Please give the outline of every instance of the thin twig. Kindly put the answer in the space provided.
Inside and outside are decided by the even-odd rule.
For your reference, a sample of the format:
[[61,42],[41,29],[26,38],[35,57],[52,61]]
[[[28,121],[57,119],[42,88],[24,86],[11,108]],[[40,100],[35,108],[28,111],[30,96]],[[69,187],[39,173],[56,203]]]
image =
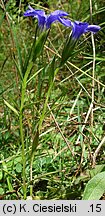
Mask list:
[[27,186],[31,184],[34,184],[36,180],[42,179],[43,178],[47,176],[53,175],[53,174],[61,172],[65,173],[66,170],[65,169],[61,170],[60,169],[58,170],[46,173],[43,173],[43,174],[36,177],[30,182],[30,180],[27,185]]
[[[56,126],[60,133],[63,139],[67,145],[69,149],[72,154],[73,157],[75,153],[74,153],[69,144],[69,143],[63,134],[59,126],[58,122],[57,122],[53,113],[51,110],[49,105],[47,103],[47,106],[49,110],[54,121],[56,125]],[[71,144],[71,143],[70,142],[70,144]]]
[[9,18],[10,18],[8,12],[6,10],[3,0],[1,0],[2,6],[4,11],[5,11],[7,23],[8,23],[8,26],[10,30],[10,33],[12,42],[11,46],[12,44],[13,51],[15,48],[15,46],[13,34],[11,28],[11,26]]
[[[67,61],[68,64],[74,68],[79,72],[80,72],[84,75],[85,75],[91,79],[93,80],[93,77],[86,72],[89,70],[85,71],[84,71],[80,68],[79,68],[71,62],[69,61]],[[50,52],[54,54],[60,58],[62,57],[56,52],[47,46],[45,44],[44,47],[50,51]],[[95,78],[94,77],[94,81],[101,85],[101,86],[105,87],[105,84],[101,83],[100,81]],[[67,64],[66,65],[67,67]],[[75,76],[75,78],[76,78],[76,77]]]
[[94,167],[96,163],[96,158],[102,146],[105,142],[105,135],[102,140],[95,151],[93,157],[93,165],[92,166]]
[[17,196],[17,191],[15,190],[12,191],[10,191],[2,195],[0,195],[0,200],[4,200],[5,197],[9,195],[11,195],[15,193],[16,193]]
[[[81,130],[82,133],[85,127],[85,125],[86,124],[92,109],[93,105],[92,103],[91,103],[88,111],[84,122],[85,123],[83,126]],[[77,139],[76,144],[76,146],[79,142],[80,138],[80,133]]]
[[71,116],[75,107],[80,96],[82,91],[82,89],[81,89],[78,94],[76,98],[70,111],[70,116]]
[[[67,122],[68,121],[72,121],[78,118],[78,115],[71,118],[68,118]],[[99,110],[101,108],[99,107],[95,108],[94,107],[94,111]],[[81,114],[83,115],[82,116],[86,115],[88,113],[85,112]],[[84,124],[86,124],[85,121]]]

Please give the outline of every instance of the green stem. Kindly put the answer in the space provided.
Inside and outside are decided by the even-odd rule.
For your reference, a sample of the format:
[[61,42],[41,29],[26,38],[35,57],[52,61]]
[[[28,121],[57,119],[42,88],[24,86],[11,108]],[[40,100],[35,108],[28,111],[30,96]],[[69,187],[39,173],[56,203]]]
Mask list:
[[25,73],[24,78],[22,82],[21,98],[20,114],[20,120],[19,118],[20,122],[20,133],[22,148],[22,154],[23,170],[22,174],[23,178],[23,189],[24,199],[26,199],[26,181],[25,168],[26,164],[25,151],[24,135],[23,124],[23,113],[25,98],[25,94],[26,90],[27,82],[28,77],[33,65],[33,64],[34,63],[30,62],[26,72]]
[[26,183],[25,168],[26,161],[25,158],[25,148],[24,139],[23,124],[23,112],[24,98],[24,93],[25,93],[23,88],[23,84],[22,86],[22,93],[21,100],[20,115],[20,133],[22,148],[22,155],[23,169],[22,175],[23,177],[23,189],[24,199],[26,199]]
[[[39,131],[37,128],[37,130],[34,137],[32,145],[32,148],[30,162],[30,182],[32,182],[33,178],[32,171],[33,161],[37,146],[38,146],[39,142]],[[30,195],[32,198],[33,194],[33,186],[34,185],[30,184]]]
[[34,153],[31,157],[30,168],[30,183],[31,181],[30,188],[30,194],[31,198],[33,195],[33,191],[32,178],[33,178],[32,175],[32,168],[34,156]]
[[55,171],[50,172],[46,173],[45,173],[34,178],[33,181],[29,182],[28,185],[34,183],[36,180],[41,179],[46,176],[52,175],[56,173],[63,172],[62,170],[57,170]]
[[[43,109],[42,114],[40,118],[39,125],[39,132],[41,129],[44,118],[47,106],[48,100],[50,96],[51,92],[54,82],[54,80],[52,81],[51,82],[49,86],[48,92],[47,93],[46,98]],[[59,67],[57,68],[56,69],[54,73],[54,78],[58,72],[60,68]]]

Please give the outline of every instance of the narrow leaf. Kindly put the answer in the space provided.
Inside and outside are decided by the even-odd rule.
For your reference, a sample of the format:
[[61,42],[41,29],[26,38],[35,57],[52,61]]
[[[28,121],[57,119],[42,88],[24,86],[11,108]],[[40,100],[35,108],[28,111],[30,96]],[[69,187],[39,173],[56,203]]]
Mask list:
[[[17,33],[17,32],[14,26],[12,26],[12,28],[14,36],[15,43],[18,55],[19,63],[20,70],[19,71],[19,76],[21,73],[21,77],[23,77],[23,73],[22,75],[23,71],[23,63],[21,51],[21,48],[18,42]],[[16,64],[16,63],[15,62],[15,64]]]
[[5,100],[4,101],[4,102],[13,112],[19,116],[19,114],[17,110]]
[[3,15],[2,16],[0,20],[0,26],[1,26],[5,16],[9,6],[10,2],[10,1],[5,5],[7,5],[5,9],[5,11],[4,9],[5,8],[0,7],[2,8],[4,11]]
[[39,56],[41,53],[43,49],[45,43],[48,35],[48,31],[45,31],[44,33],[43,31],[36,41],[34,48],[33,46],[32,60],[35,61],[38,56],[39,58]]
[[43,69],[43,67],[41,68],[28,79],[27,82],[28,84],[32,79],[33,81],[33,77],[34,79]]
[[49,77],[49,83],[51,83],[53,81],[54,77],[54,73],[55,69],[54,71],[55,65],[55,55],[52,60],[48,65],[46,69],[47,74]]
[[[25,85],[26,86],[28,78],[33,66],[33,62],[30,62],[26,71],[23,81],[23,85]],[[25,86],[25,88],[26,88],[26,87]]]
[[[45,116],[47,105],[51,92],[54,82],[54,79],[50,82],[48,90],[46,94],[46,98],[44,104],[41,116],[40,115],[39,126],[39,132],[41,130],[42,124]],[[54,77],[55,77],[59,70],[59,68],[56,68],[54,72]]]
[[[11,182],[11,180],[12,180],[10,176],[9,177],[7,173],[5,177],[6,177],[6,178],[9,191],[12,191],[13,189]],[[3,168],[6,173],[8,172],[8,170],[7,166],[5,162],[2,163],[3,167]]]
[[66,42],[62,52],[62,56],[60,66],[63,66],[66,62],[72,55],[74,48],[76,44],[76,40],[72,40],[72,37],[70,37],[67,42]]
[[31,156],[35,154],[34,153],[38,145],[39,139],[39,131],[37,130],[34,137],[32,145],[32,149]]
[[90,173],[91,178],[92,178],[97,175],[97,174],[102,172],[105,171],[105,165],[103,164],[101,165],[96,165],[94,169],[91,169],[89,173]]

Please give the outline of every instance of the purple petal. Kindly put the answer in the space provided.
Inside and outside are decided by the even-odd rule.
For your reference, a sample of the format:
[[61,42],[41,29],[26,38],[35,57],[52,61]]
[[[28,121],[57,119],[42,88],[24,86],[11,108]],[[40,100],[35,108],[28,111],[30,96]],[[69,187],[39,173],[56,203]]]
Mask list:
[[25,11],[23,15],[26,16],[34,16],[32,17],[36,16],[36,12],[34,11],[27,10],[26,13]]
[[36,16],[36,17],[38,20],[38,26],[43,29],[46,21],[46,18],[42,16]]
[[38,15],[42,16],[46,16],[44,11],[42,10],[40,10],[36,9],[35,11]]
[[68,19],[63,18],[59,18],[58,21],[63,24],[63,25],[67,27],[71,27],[71,21]]
[[72,31],[72,37],[75,39],[79,39],[80,36],[84,33],[85,33],[87,28],[89,24],[87,22],[83,22],[75,21],[76,22],[71,22],[72,28],[73,28]]
[[64,12],[66,11],[58,10],[57,10],[53,12],[47,17],[46,24],[46,28],[50,28],[51,24],[56,21],[58,21],[67,26],[65,22],[64,21],[64,20],[59,19],[64,16],[68,16],[68,13]]
[[30,10],[34,10],[29,4],[28,7]]
[[88,23],[84,22],[74,21],[76,22],[71,22],[72,30],[72,38],[76,40],[79,39],[80,36],[85,33],[90,31],[94,33],[98,32],[100,30],[100,26],[94,25],[89,25]]
[[100,26],[96,25],[89,25],[86,30],[87,31],[93,32],[94,33],[98,32],[101,28]]
[[68,16],[68,13],[64,11],[60,10],[57,10],[51,13],[50,15],[46,16],[44,11],[42,10],[35,10],[30,6],[29,6],[27,11],[24,14],[24,16],[32,16],[37,18],[38,19],[38,23],[39,27],[44,28],[45,24],[47,29],[50,28],[51,24],[56,21],[58,21],[64,25],[64,26],[69,27],[71,26],[71,21],[68,19],[63,18],[63,16]]
[[68,16],[69,14],[67,12],[60,10],[56,10],[49,15],[51,16]]
[[58,19],[57,16],[49,15],[47,18],[46,23],[46,27],[49,28],[50,28],[51,24],[57,20]]
[[38,9],[34,10],[31,6],[28,6],[29,9],[24,13],[24,16],[37,16],[35,15],[45,16],[45,12],[42,10],[36,10]]
[[27,7],[29,8],[24,14],[24,16],[32,16],[38,19],[38,23],[39,27],[44,28],[44,26],[46,22],[46,16],[44,11],[42,10],[36,10],[38,9],[34,10],[31,6]]

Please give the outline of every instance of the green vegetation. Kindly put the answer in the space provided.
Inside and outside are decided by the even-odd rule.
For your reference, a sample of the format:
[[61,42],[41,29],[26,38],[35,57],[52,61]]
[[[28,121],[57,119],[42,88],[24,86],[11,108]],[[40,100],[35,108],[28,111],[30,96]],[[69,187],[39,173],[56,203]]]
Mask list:
[[[105,93],[105,18],[104,20],[105,8],[103,0],[92,0],[92,9],[89,0],[81,0],[71,1],[73,0],[57,1],[46,0],[40,1],[17,1],[11,0],[5,1],[1,0],[0,7],[0,103],[0,199],[10,200],[13,199],[27,199],[30,197],[33,199],[67,199],[71,200],[92,199],[103,199],[105,191]],[[35,9],[44,9],[48,14],[56,9],[63,10],[69,13],[69,18],[74,21],[75,20],[92,23],[101,27],[101,30],[96,34],[87,33],[80,38],[67,62],[59,68],[60,60],[63,48],[70,34],[71,29],[65,27],[59,23],[53,23],[50,30],[42,33],[37,29],[37,20],[30,17],[23,17],[24,10],[25,12],[29,3]]]

